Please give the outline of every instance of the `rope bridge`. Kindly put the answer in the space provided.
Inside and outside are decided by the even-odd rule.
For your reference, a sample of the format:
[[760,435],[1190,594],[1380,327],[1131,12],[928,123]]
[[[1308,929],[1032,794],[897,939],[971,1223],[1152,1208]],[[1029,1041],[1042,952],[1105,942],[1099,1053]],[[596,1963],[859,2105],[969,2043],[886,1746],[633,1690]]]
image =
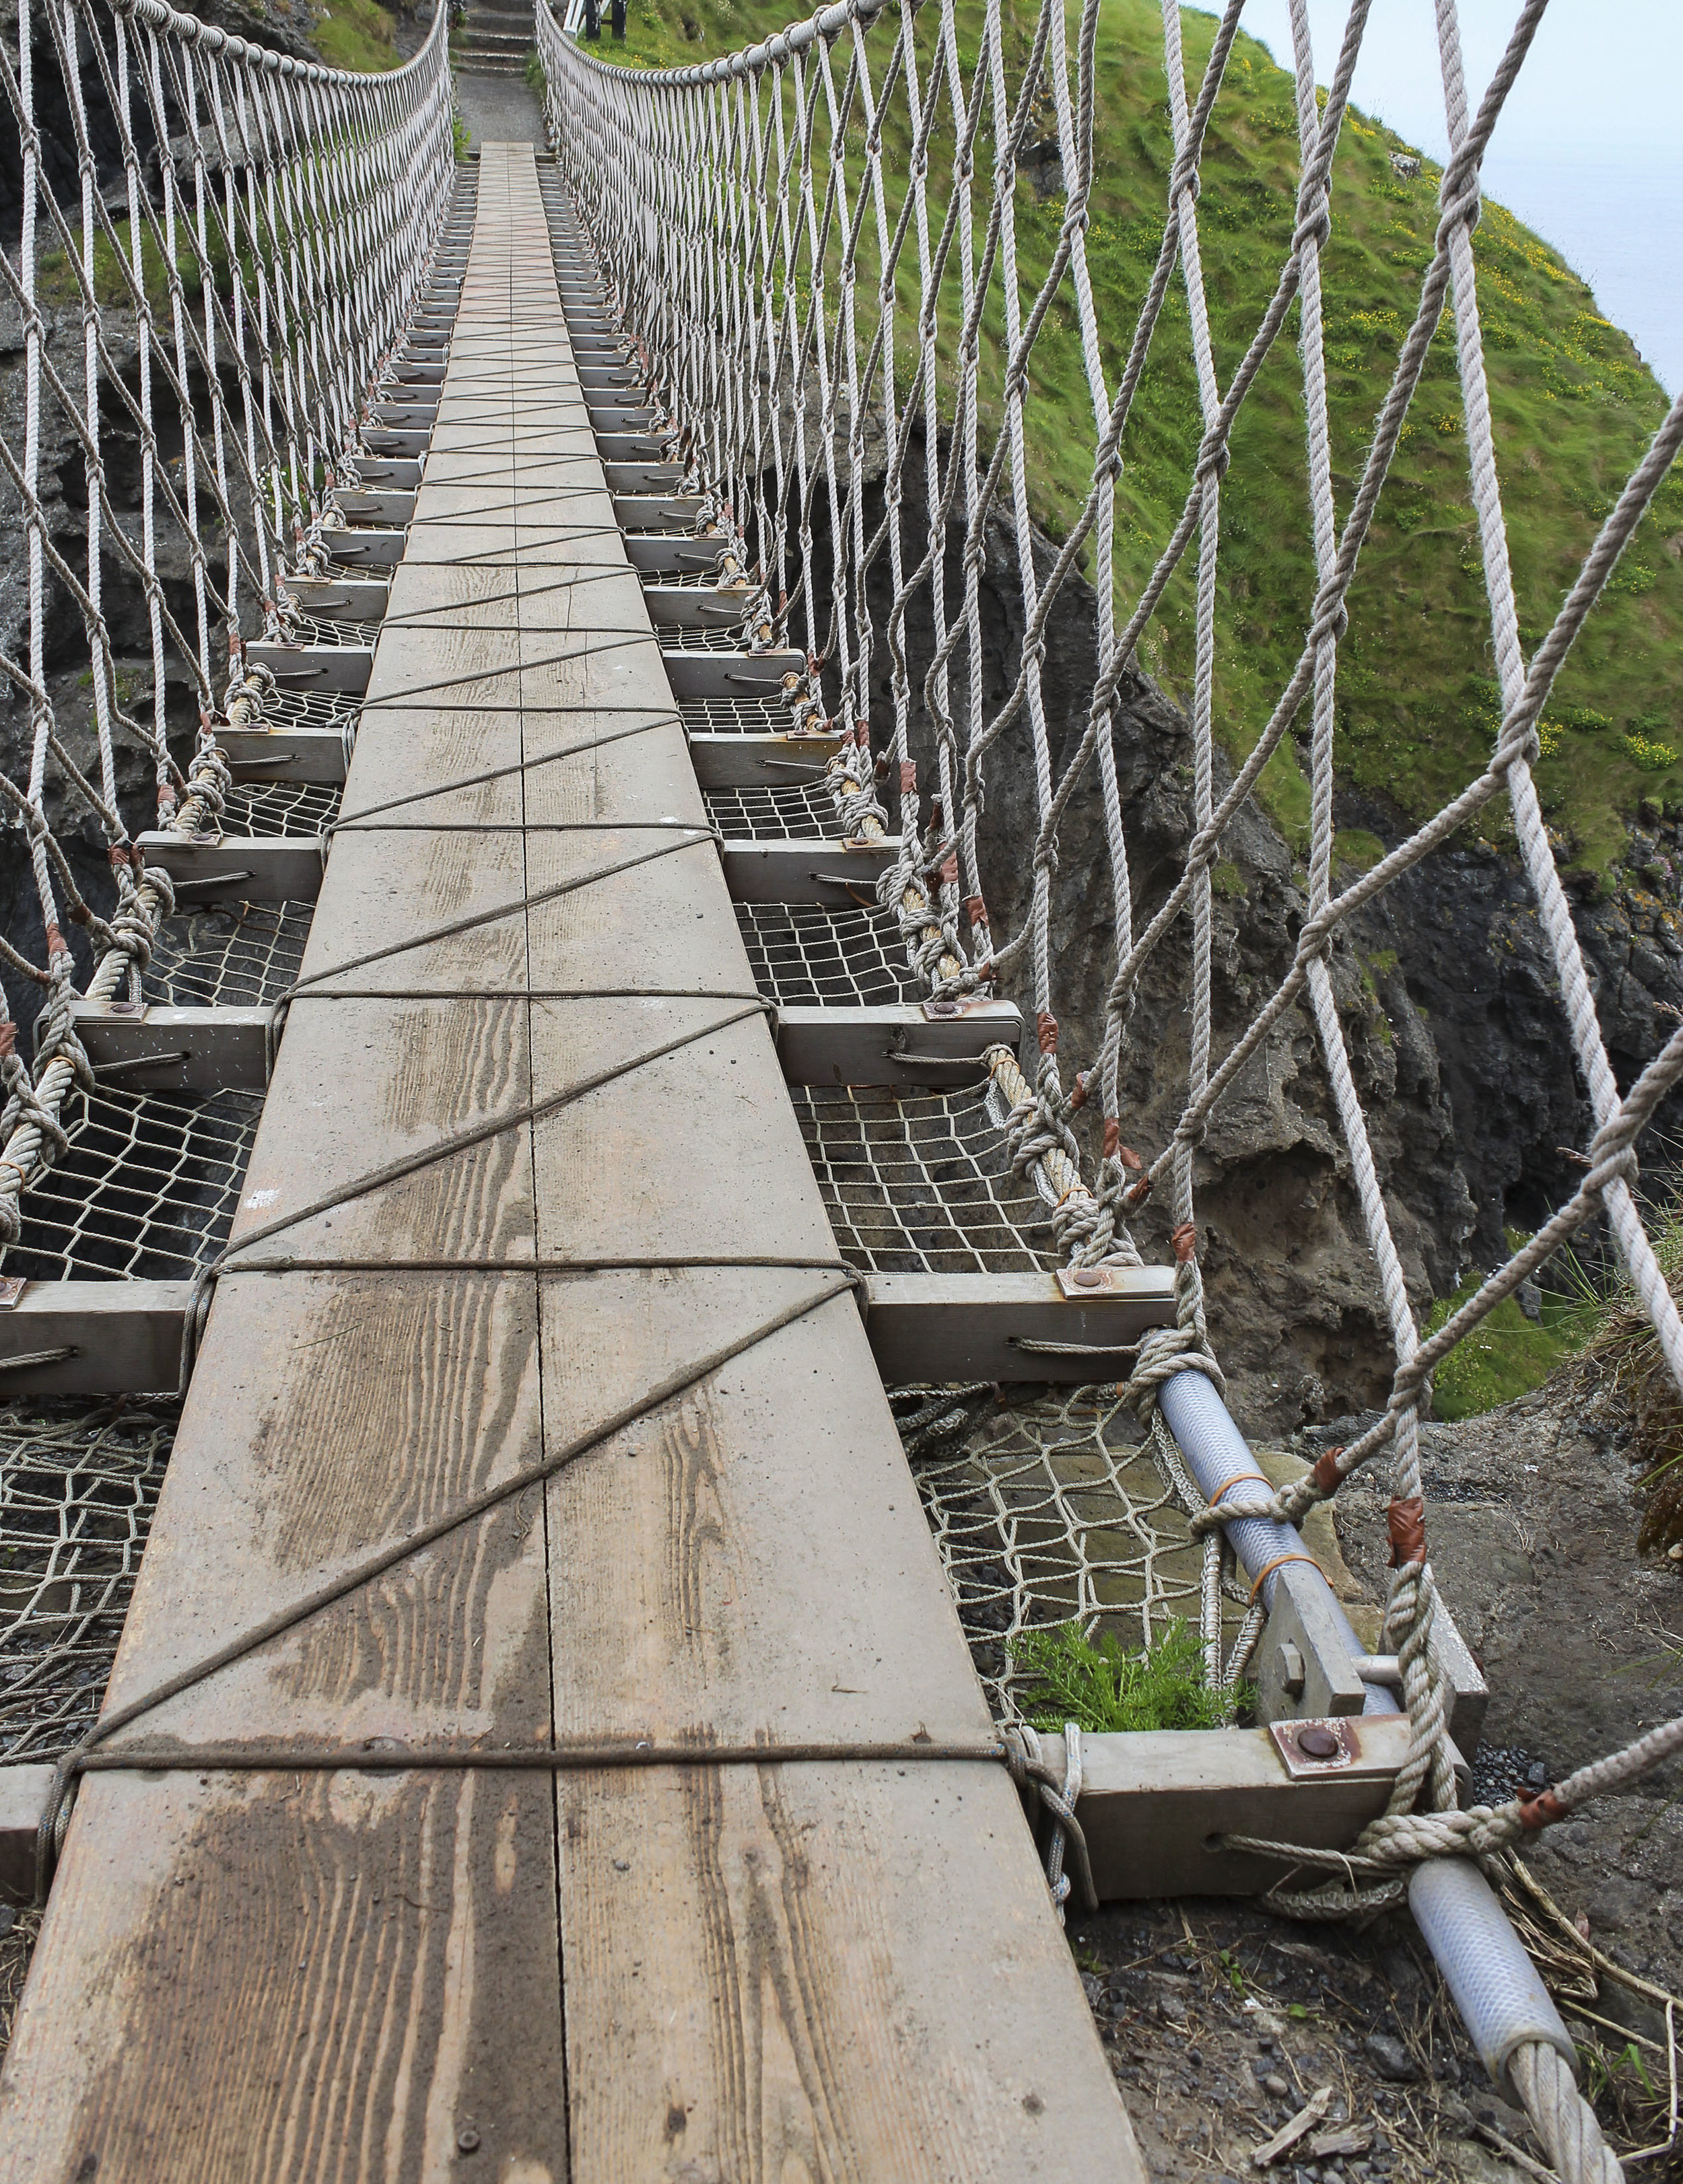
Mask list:
[[[1544,826],[1531,766],[1558,671],[1683,440],[1675,407],[1611,511],[1552,627],[1529,658],[1519,640],[1470,245],[1480,162],[1543,11],[1527,0],[1503,60],[1475,108],[1462,67],[1453,0],[1436,9],[1451,153],[1433,247],[1355,488],[1340,510],[1333,488],[1322,297],[1335,157],[1368,12],[1356,0],[1323,98],[1301,0],[1292,15],[1300,160],[1292,236],[1268,304],[1229,381],[1217,368],[1199,251],[1199,170],[1242,1],[1221,18],[1201,79],[1189,81],[1177,6],[1162,12],[1173,141],[1162,241],[1119,372],[1112,375],[1086,255],[1101,0],[1044,0],[1024,45],[995,1],[832,8],[745,53],[668,74],[613,69],[587,54],[539,8],[537,31],[562,190],[546,203],[552,235],[577,238],[627,338],[589,354],[591,413],[691,739],[775,738],[771,786],[721,783],[708,815],[727,870],[751,852],[809,857],[805,896],[735,886],[754,977],[782,1036],[800,1011],[918,1005],[933,1030],[1005,997],[1026,1000],[1034,1023],[1033,1072],[1003,1038],[981,1050],[978,1084],[959,1091],[904,1089],[931,1052],[894,1053],[895,1081],[796,1084],[795,1108],[842,1257],[864,1275],[1056,1268],[1075,1286],[1128,1276],[1143,1264],[1132,1228],[1167,1212],[1173,1323],[1094,1355],[1118,1400],[1088,1390],[978,1435],[992,1391],[939,1387],[900,1398],[904,1439],[995,1717],[1030,1744],[1011,1641],[1033,1624],[1127,1610],[1149,1641],[1184,1604],[1199,1623],[1212,1689],[1231,1693],[1257,1645],[1290,1546],[1243,1576],[1229,1536],[1287,1531],[1362,1463],[1390,1465],[1393,1579],[1385,1626],[1410,1725],[1389,1810],[1330,1870],[1348,1884],[1269,1900],[1302,1916],[1369,1909],[1410,1897],[1411,1874],[1479,1858],[1659,1761],[1683,1741],[1676,1724],[1544,1797],[1493,1811],[1458,1812],[1447,1719],[1452,1696],[1428,1553],[1418,1438],[1429,1375],[1460,1340],[1586,1221],[1603,1212],[1667,1359],[1683,1385],[1683,1325],[1641,1225],[1634,1145],[1683,1067],[1682,1031],[1625,1092],[1618,1086]],[[48,0],[21,9],[0,79],[16,126],[17,245],[0,248],[0,280],[21,329],[20,431],[0,432],[0,463],[25,546],[17,639],[0,650],[27,761],[0,788],[34,900],[0,949],[0,1279],[185,1275],[202,1285],[220,1263],[260,1101],[228,1090],[178,1100],[100,1081],[77,1012],[126,1002],[256,1010],[267,1056],[303,971],[307,906],[217,908],[276,845],[324,861],[358,715],[326,655],[370,644],[381,610],[356,560],[419,481],[404,399],[412,349],[457,187],[443,11],[403,69],[348,76],[263,52],[151,0]],[[1331,952],[1367,904],[1497,803],[1508,811],[1552,956],[1596,1131],[1570,1201],[1438,1333],[1423,1339],[1404,1279],[1332,980]],[[1201,1472],[1183,1407],[1223,1387],[1198,1272],[1197,1153],[1219,1102],[1296,1012],[1318,1043],[1395,1351],[1390,1400],[1371,1429],[1277,1492],[1248,1462]],[[1446,310],[1454,328],[1502,720],[1488,760],[1429,822],[1349,883],[1335,880],[1333,757],[1339,649],[1362,550]],[[1309,449],[1306,512],[1318,574],[1302,646],[1246,756],[1227,785],[1217,756],[1218,588],[1223,482],[1236,420],[1295,307]],[[49,1422],[0,1451],[53,1480],[27,1523],[98,1576],[92,1603],[37,1586],[17,1622],[65,1616],[75,1685],[28,1655],[15,1756],[61,1753],[90,1724],[86,1661],[108,1644],[148,1519],[165,1424]],[[1263,766],[1307,719],[1312,811],[1306,911],[1289,967],[1223,1052],[1212,1025],[1213,871]],[[1173,884],[1148,901],[1134,869],[1112,728],[1139,649],[1177,580],[1190,586],[1194,834]],[[1201,410],[1184,498],[1137,588],[1117,541],[1121,450],[1178,280]],[[1032,455],[1068,410],[1036,381],[1036,344],[1059,322],[1078,337],[1089,483],[1078,517],[1056,545],[1035,529]],[[1615,2173],[1550,2039],[1532,2036],[1496,2059],[1571,2178]],[[1173,1126],[1137,1151],[1126,1088],[1163,1071],[1137,1028],[1148,972],[1185,961],[1185,1078]],[[1096,1008],[1060,953],[1060,831],[1095,811],[1107,933]],[[1089,587],[1096,624],[1091,685],[1072,720],[1049,692],[1048,642],[1060,607]],[[987,578],[990,544],[1008,539],[1023,634],[1000,675]],[[1042,256],[1017,233],[1024,177],[1057,168],[1056,238]],[[1079,1841],[1078,1738],[1060,1790],[1034,1775],[1051,1819],[1052,1860]],[[1033,828],[1012,852],[988,819],[989,784],[1032,783]],[[510,1126],[482,1123],[313,1203],[310,1213]],[[184,852],[227,852],[211,879],[170,878]],[[1119,1401],[1149,1435],[1120,1446]]]
[[[1637,1135],[1683,1071],[1682,1032],[1620,1093],[1537,799],[1538,720],[1556,676],[1683,440],[1683,403],[1675,406],[1624,488],[1540,645],[1522,649],[1502,500],[1472,246],[1481,159],[1541,19],[1544,0],[1528,0],[1483,98],[1468,98],[1453,0],[1435,8],[1450,154],[1431,253],[1348,505],[1335,502],[1321,265],[1337,209],[1332,169],[1370,7],[1355,0],[1322,97],[1302,0],[1290,10],[1301,166],[1290,245],[1238,368],[1221,380],[1199,253],[1199,168],[1243,1],[1223,14],[1201,80],[1189,82],[1175,0],[1162,11],[1173,159],[1156,263],[1131,331],[1100,326],[1087,258],[1101,4],[1045,0],[1019,37],[1000,8],[846,0],[743,53],[665,73],[611,68],[538,14],[551,141],[660,411],[662,446],[759,643],[805,653],[806,674],[786,677],[793,714],[816,705],[842,732],[825,777],[844,835],[895,844],[869,911],[833,935],[831,979],[894,980],[936,1001],[1018,990],[1033,1003],[1039,1054],[1031,1081],[1006,1047],[989,1053],[989,1106],[1011,1175],[1031,1178],[1050,1208],[1058,1258],[1074,1269],[1138,1264],[1129,1226],[1154,1189],[1167,1192],[1176,1260],[1176,1325],[1144,1339],[1128,1387],[1170,1479],[1184,1476],[1158,1399],[1179,1375],[1223,1382],[1207,1330],[1196,1253],[1195,1156],[1219,1101],[1295,1010],[1311,1017],[1396,1354],[1390,1397],[1377,1423],[1289,1490],[1236,1480],[1193,1518],[1212,1546],[1234,1516],[1294,1523],[1364,1462],[1390,1462],[1393,1579],[1386,1618],[1415,1738],[1387,1819],[1360,1848],[1390,1856],[1424,1794],[1447,1847],[1492,1849],[1544,1814],[1457,1815],[1424,1519],[1418,1425],[1433,1369],[1581,1224],[1602,1212],[1673,1373],[1683,1384],[1683,1329],[1633,1196]],[[1418,1331],[1329,969],[1333,940],[1361,909],[1496,803],[1506,804],[1558,982],[1566,1033],[1595,1115],[1580,1188],[1429,1340]],[[1360,878],[1334,882],[1334,759],[1338,655],[1363,550],[1443,314],[1452,320],[1502,718],[1488,760],[1449,801]],[[1215,706],[1221,501],[1234,422],[1296,307],[1317,586],[1296,663],[1228,786],[1218,794]],[[1271,757],[1307,716],[1312,800],[1306,912],[1290,967],[1223,1053],[1212,1038],[1212,875],[1228,828]],[[1182,870],[1160,902],[1138,898],[1111,728],[1143,637],[1185,564],[1195,603],[1194,831]],[[1175,280],[1183,284],[1202,427],[1180,507],[1144,584],[1124,589],[1115,534],[1122,445]],[[1060,1050],[1061,974],[1052,905],[1060,832],[1081,799],[1099,807],[1105,866],[1083,876],[1089,902],[1107,899],[1113,944],[1078,1069]],[[1076,326],[1086,382],[1090,487],[1067,537],[1050,548],[1031,519],[1032,452],[1042,434],[1066,441],[1077,420],[1034,366],[1048,321]],[[1131,1029],[1146,967],[1176,945],[1187,952],[1185,1086],[1178,1118],[1159,1148],[1134,1152],[1123,1085],[1162,1067]],[[1082,719],[1050,719],[1043,676],[1052,615],[1079,578],[1095,595],[1097,662]],[[1000,690],[991,685],[982,578],[998,526],[1012,543],[1023,633]],[[1019,871],[985,868],[988,784],[1032,779],[1036,822]],[[1018,214],[1052,148],[1062,212],[1045,271],[1026,274]],[[1611,2159],[1564,2093],[1548,2111],[1546,2140],[1572,2175],[1611,2173]],[[927,633],[928,667],[914,677],[912,632]],[[1101,331],[1126,352],[1107,376]],[[1347,1907],[1401,1897],[1394,1880]]]

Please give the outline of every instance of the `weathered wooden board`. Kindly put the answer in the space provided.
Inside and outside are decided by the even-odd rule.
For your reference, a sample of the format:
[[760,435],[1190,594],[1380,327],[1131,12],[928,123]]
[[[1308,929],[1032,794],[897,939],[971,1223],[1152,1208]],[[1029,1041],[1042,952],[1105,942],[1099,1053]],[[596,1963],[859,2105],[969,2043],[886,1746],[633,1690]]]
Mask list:
[[[721,994],[750,997],[755,990],[735,916],[718,871],[717,853],[711,837],[702,834],[686,845],[618,872],[609,883],[572,886],[567,893],[533,905],[528,922],[532,983],[543,990],[566,993]],[[527,836],[527,871],[532,895],[644,855],[684,830],[602,830],[532,833]]]
[[180,1774],[101,1776],[83,1789],[0,2084],[0,2164],[9,2177],[126,2184],[189,2176],[201,2184],[326,2184],[342,2178],[417,2180],[457,2172],[462,2131],[476,2132],[487,2173],[558,2184],[569,2175],[555,1944],[553,1786],[544,1779],[505,1775]]
[[1009,1783],[991,1767],[848,1765],[564,1776],[558,1791],[572,2175],[582,2184],[649,2177],[842,2176],[947,2184],[1019,2184],[1019,2179],[1143,2180],[1144,2172],[1064,1938],[1050,1919],[1028,1831]]
[[[988,1739],[989,1722],[880,1386],[862,1362],[856,1306],[844,1289],[816,1311],[766,1338],[699,1388],[558,1474],[548,1488],[556,1725],[560,1738],[727,1743]],[[549,1447],[563,1447],[696,1359],[742,1341],[772,1318],[836,1285],[816,1271],[705,1268],[542,1277],[545,1437]],[[814,1526],[815,1496],[822,1496],[826,1520]]]
[[[494,1120],[518,1117],[533,1096],[525,1005],[493,997],[437,1000],[321,999],[304,994],[293,1003],[230,1237],[230,1244],[361,1182],[377,1170]],[[528,1124],[512,1119],[501,1133],[298,1223],[255,1252],[259,1261],[301,1257],[377,1264],[392,1259],[504,1264],[532,1256],[532,1166]]]
[[[335,986],[387,993],[415,990],[498,992],[527,983],[525,854],[519,833],[373,831],[350,833],[337,840],[324,881],[300,973],[306,992]],[[438,939],[427,937],[453,926],[466,928]]]

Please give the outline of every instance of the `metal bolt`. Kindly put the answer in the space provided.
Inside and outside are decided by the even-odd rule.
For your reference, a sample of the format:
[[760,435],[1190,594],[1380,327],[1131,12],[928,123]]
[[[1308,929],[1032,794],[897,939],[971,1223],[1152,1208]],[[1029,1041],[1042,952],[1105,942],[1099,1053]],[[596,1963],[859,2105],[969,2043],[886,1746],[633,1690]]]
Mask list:
[[1312,1724],[1297,1731],[1296,1741],[1299,1750],[1306,1758],[1314,1760],[1326,1760],[1336,1757],[1341,1749],[1340,1741],[1335,1732],[1319,1724]]
[[1106,1279],[1101,1270],[1095,1268],[1081,1268],[1073,1270],[1073,1279],[1077,1285],[1085,1288],[1103,1287]]

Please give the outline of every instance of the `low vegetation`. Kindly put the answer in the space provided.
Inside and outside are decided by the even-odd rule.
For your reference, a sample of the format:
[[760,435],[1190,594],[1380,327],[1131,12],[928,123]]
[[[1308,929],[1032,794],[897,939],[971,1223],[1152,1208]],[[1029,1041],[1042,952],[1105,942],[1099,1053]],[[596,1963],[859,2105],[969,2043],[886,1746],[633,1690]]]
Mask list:
[[312,38],[324,61],[332,66],[364,73],[387,70],[397,64],[394,14],[375,0],[332,0],[330,7],[319,8]]
[[[1683,1401],[1660,1349],[1658,1337],[1627,1276],[1621,1275],[1587,1331],[1574,1371],[1580,1391],[1608,1395],[1630,1421],[1632,1435],[1630,1453],[1641,1467],[1643,1517],[1638,1543],[1645,1548],[1671,1549],[1683,1538]],[[1674,1296],[1683,1301],[1683,1196],[1675,1196],[1647,1220],[1656,1256]]]
[[1020,1703],[1024,1716],[1035,1728],[1057,1733],[1072,1719],[1090,1733],[1215,1728],[1229,1720],[1235,1708],[1208,1687],[1198,1637],[1184,1621],[1175,1618],[1164,1625],[1150,1652],[1129,1653],[1113,1630],[1101,1629],[1089,1638],[1077,1623],[1025,1630],[1011,1644],[1012,1667],[1025,1681]]

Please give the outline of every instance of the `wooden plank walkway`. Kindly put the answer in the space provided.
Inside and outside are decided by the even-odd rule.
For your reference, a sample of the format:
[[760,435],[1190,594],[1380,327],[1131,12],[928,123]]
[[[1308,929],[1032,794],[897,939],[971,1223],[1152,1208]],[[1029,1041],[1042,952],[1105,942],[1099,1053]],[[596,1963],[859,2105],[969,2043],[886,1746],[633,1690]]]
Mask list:
[[[0,2176],[49,2178],[668,2180],[1136,2178],[1135,2148],[1008,1778],[990,1764],[880,1760],[547,1769],[356,1767],[384,1746],[979,1744],[990,1728],[783,1085],[642,599],[615,523],[560,312],[530,147],[486,146],[464,299],[404,559],[394,575],[337,838],[235,1231],[236,1243],[340,1191],[356,1194],[257,1243],[220,1281],[109,1695],[115,1709],[387,1550],[383,1573],[152,1712],[120,1738],[343,1749],[343,1769],[183,1768],[94,1774],[83,1783],[0,2094]],[[443,1531],[452,1514],[640,1411],[574,1461]],[[369,1190],[358,1181],[461,1134],[473,1141]],[[731,1360],[666,1402],[649,1399],[727,1349]]]

